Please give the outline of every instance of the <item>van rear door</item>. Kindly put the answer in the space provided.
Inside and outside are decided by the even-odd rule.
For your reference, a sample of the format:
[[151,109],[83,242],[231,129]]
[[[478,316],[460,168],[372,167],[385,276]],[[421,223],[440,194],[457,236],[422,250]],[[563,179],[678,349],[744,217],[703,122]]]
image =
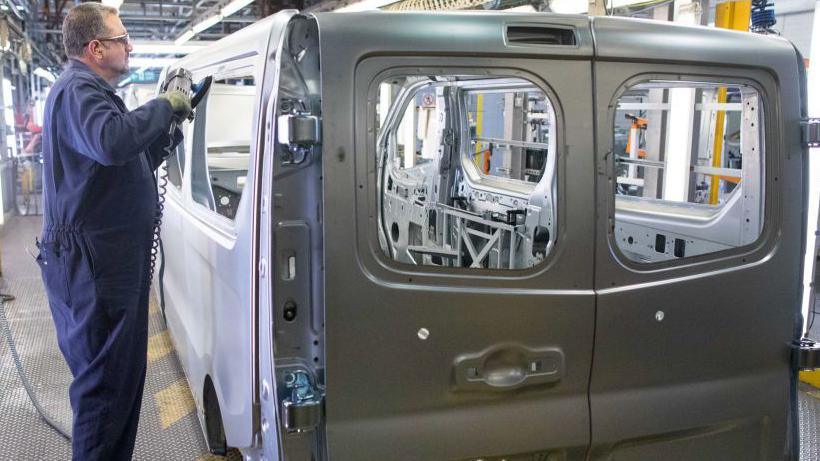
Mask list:
[[794,374],[790,364],[790,342],[798,337],[803,236],[802,223],[805,151],[800,147],[800,81],[797,55],[788,41],[742,33],[657,23],[595,18],[596,54],[595,77],[598,141],[598,212],[595,270],[597,313],[590,399],[592,419],[592,459],[782,459],[794,449]]
[[421,459],[584,459],[590,436],[588,393],[594,324],[593,262],[594,216],[594,161],[591,59],[592,39],[587,18],[481,14],[374,14],[317,14],[321,39],[323,143],[322,166],[324,266],[324,356],[316,356],[317,371],[324,372],[326,446],[331,460]]

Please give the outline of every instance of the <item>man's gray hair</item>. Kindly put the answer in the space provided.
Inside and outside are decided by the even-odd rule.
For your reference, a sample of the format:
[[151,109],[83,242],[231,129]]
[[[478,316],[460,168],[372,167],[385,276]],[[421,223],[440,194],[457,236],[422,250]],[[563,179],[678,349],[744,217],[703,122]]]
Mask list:
[[94,2],[80,4],[70,9],[63,22],[62,31],[65,51],[68,57],[82,57],[85,46],[92,40],[106,36],[110,33],[104,21],[109,14],[118,15],[117,9]]

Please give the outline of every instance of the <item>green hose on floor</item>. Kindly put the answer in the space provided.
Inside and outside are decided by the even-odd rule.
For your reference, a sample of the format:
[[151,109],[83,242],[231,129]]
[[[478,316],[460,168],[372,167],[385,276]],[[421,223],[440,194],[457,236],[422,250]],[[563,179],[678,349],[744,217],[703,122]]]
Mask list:
[[25,390],[36,410],[47,424],[69,441],[71,438],[70,430],[63,427],[50,415],[41,406],[20,360],[6,315],[5,306],[5,302],[15,299],[12,295],[4,294],[0,294],[0,329],[9,347],[16,368]]

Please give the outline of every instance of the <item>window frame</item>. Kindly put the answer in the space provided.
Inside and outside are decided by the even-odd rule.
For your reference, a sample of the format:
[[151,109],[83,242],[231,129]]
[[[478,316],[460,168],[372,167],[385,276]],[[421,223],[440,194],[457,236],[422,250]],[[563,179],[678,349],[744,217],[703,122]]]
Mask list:
[[[195,167],[197,146],[201,146],[203,167],[206,173],[208,172],[207,161],[207,113],[210,96],[210,91],[202,100],[194,112],[194,119],[191,123],[190,131],[191,135],[191,151],[187,153],[186,161],[190,161],[190,167],[186,173],[189,185],[189,200],[191,213],[201,221],[208,224],[226,236],[235,237],[238,221],[223,215],[194,199],[194,181],[193,174]],[[252,77],[254,81],[254,100],[252,121],[258,113],[261,96],[261,83],[258,77],[258,67],[256,61],[248,62],[244,60],[241,65],[227,69],[220,69],[214,73],[204,69],[200,77],[211,76],[214,82],[237,77]],[[251,128],[249,167],[249,176],[252,169],[262,167],[256,164],[258,161],[256,151],[258,126]],[[245,197],[253,194],[246,194],[248,183],[246,180],[237,208],[237,217],[244,201],[253,199]],[[208,181],[208,189],[213,199],[213,193],[210,183],[210,178],[206,177]],[[203,110],[201,116],[199,110]]]
[[[773,184],[778,180],[779,162],[778,158],[780,154],[776,148],[778,137],[773,125],[776,118],[777,97],[768,95],[764,84],[753,78],[741,76],[736,72],[701,74],[690,72],[666,72],[660,71],[636,74],[624,80],[613,93],[608,106],[606,121],[607,137],[601,144],[608,146],[605,158],[605,167],[609,178],[606,197],[602,203],[607,203],[607,215],[610,223],[607,227],[607,241],[612,257],[621,265],[637,272],[650,272],[702,265],[718,260],[759,253],[763,248],[770,247],[773,239],[773,231],[780,214],[774,212],[772,204],[780,196]],[[754,241],[734,247],[696,255],[679,257],[660,261],[643,261],[632,259],[620,248],[615,236],[617,202],[618,202],[614,148],[615,122],[619,99],[628,91],[638,85],[655,81],[661,81],[697,84],[706,83],[727,86],[745,86],[757,91],[759,119],[764,126],[759,131],[759,144],[763,153],[760,162],[761,175],[759,179],[760,193],[763,197],[760,201],[761,227],[757,237]],[[699,209],[707,210],[711,215],[705,218],[692,212],[675,217],[694,223],[707,223],[716,221],[729,209],[724,206],[705,205],[685,202],[675,202],[654,198],[635,198],[620,196],[625,201],[644,201],[654,206],[692,210]],[[746,263],[750,258],[742,256],[741,262]],[[647,212],[647,217],[654,214]]]
[[[375,244],[371,243],[370,247],[376,260],[382,265],[400,273],[417,273],[421,275],[430,275],[498,279],[526,279],[550,270],[560,253],[558,247],[564,227],[561,220],[563,201],[559,196],[561,191],[559,174],[561,157],[560,146],[565,145],[563,128],[564,116],[556,92],[537,74],[512,68],[499,68],[452,67],[436,68],[433,74],[417,67],[399,67],[385,70],[377,74],[368,85],[368,100],[375,103],[368,104],[366,119],[376,127],[368,137],[368,153],[375,166],[376,186],[373,201],[378,229],[369,230],[375,234]],[[511,180],[525,186],[532,184],[531,191],[551,173],[552,178],[551,213],[555,235],[550,237],[551,249],[542,260],[532,267],[511,269],[452,267],[406,263],[398,261],[382,251],[380,242],[389,235],[384,227],[383,206],[384,179],[388,173],[388,159],[383,163],[379,156],[382,142],[390,142],[390,133],[385,127],[397,128],[400,124],[408,106],[423,85],[413,89],[410,97],[404,96],[404,102],[396,112],[397,118],[391,121],[389,111],[383,124],[378,124],[378,106],[380,86],[391,78],[402,77],[427,77],[431,75],[480,77],[485,80],[496,79],[512,79],[525,80],[529,89],[543,92],[551,104],[554,118],[555,144],[552,160],[547,159],[541,181],[534,183]],[[466,173],[463,180],[477,191],[489,191],[493,184],[504,190],[506,195],[520,199],[529,197],[529,193],[516,190],[502,178],[487,177],[475,183]],[[461,144],[457,154],[460,162],[466,158],[462,147],[469,128],[465,125],[467,118],[465,107],[459,107],[458,122],[461,126],[458,135]],[[463,99],[458,103],[463,106]]]

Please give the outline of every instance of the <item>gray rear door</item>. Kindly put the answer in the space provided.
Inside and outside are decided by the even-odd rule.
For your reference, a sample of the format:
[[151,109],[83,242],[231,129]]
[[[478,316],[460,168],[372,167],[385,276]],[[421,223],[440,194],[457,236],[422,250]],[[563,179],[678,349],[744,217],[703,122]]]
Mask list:
[[[344,15],[318,15],[322,52],[323,172],[325,267],[326,434],[329,457],[334,460],[411,459],[415,460],[530,459],[556,455],[582,460],[589,443],[588,389],[594,316],[593,271],[594,168],[591,87],[591,36],[586,18],[538,18],[516,15],[376,14],[355,16],[369,27],[359,27]],[[492,140],[489,118],[521,106],[518,90],[530,84],[548,96],[556,118],[555,132],[540,140],[554,139],[555,167],[555,183],[522,184],[538,174],[524,171],[519,182],[477,175],[488,184],[509,184],[514,193],[479,187],[456,198],[430,206],[431,197],[443,197],[446,187],[419,183],[414,189],[387,179],[377,159],[378,124],[386,124],[376,111],[381,83],[388,85],[411,76],[440,82],[429,87],[434,96],[413,98],[418,113],[462,90],[470,113],[439,122],[463,125],[451,135],[471,144],[447,166],[437,163],[434,172],[454,171],[466,155],[488,171],[509,151],[521,148],[537,152],[542,144]],[[575,37],[575,45],[510,45],[506,32],[511,24],[570,31]],[[541,212],[552,207],[551,237],[532,233],[527,213]],[[423,234],[414,244],[405,235],[419,209],[426,213],[434,208],[435,214],[424,214]],[[471,111],[480,93],[485,104],[504,91],[495,113],[486,105],[481,123]],[[446,250],[431,248],[435,232],[456,236]],[[509,229],[515,229],[514,249],[529,245],[527,254],[509,258]],[[388,219],[384,210],[389,200],[393,207],[407,206],[408,224],[394,208]],[[550,248],[542,262],[521,265],[520,260]],[[509,206],[529,209],[519,217],[498,218]],[[475,213],[474,205],[493,202],[501,212]],[[418,168],[427,168],[428,148],[419,144]],[[434,152],[434,162],[452,145],[445,136]],[[525,126],[535,126],[546,116],[530,111]],[[484,161],[476,149],[480,143],[494,144]],[[483,247],[492,232],[500,232],[503,242]],[[529,205],[518,203],[521,190],[527,191]],[[504,86],[508,89],[480,90],[483,84]],[[471,244],[459,239],[460,231],[470,234]],[[505,175],[521,166],[495,169]],[[474,81],[457,88],[460,77]],[[536,97],[523,104],[543,104]],[[554,205],[543,203],[546,197],[554,198]],[[477,222],[490,223],[480,232]]]
[[[590,391],[593,459],[633,460],[654,459],[783,459],[789,447],[790,406],[794,393],[789,344],[797,336],[802,262],[803,152],[800,145],[800,82],[796,52],[787,41],[731,32],[597,18],[593,21],[597,45],[595,70],[598,152],[598,212],[595,288],[598,295],[594,361]],[[633,126],[630,115],[648,120],[645,127],[632,130],[638,151],[632,156],[626,149]],[[708,153],[721,148],[724,159],[713,165]],[[725,126],[715,135],[716,119],[721,108]],[[708,195],[710,184],[718,184],[715,198]],[[674,161],[683,175],[676,177],[671,165]]]

